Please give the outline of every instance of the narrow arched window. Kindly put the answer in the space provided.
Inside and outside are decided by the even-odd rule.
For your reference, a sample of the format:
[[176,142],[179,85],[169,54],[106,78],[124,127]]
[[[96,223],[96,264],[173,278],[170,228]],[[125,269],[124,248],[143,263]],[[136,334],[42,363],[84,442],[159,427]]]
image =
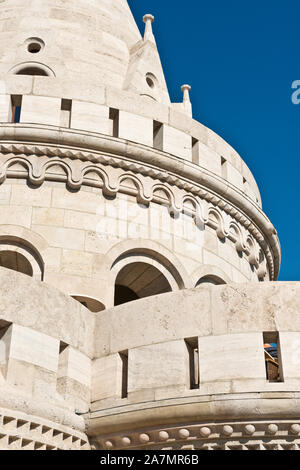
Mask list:
[[25,240],[20,239],[16,240],[15,237],[7,237],[0,239],[0,267],[12,270],[34,278],[37,280],[43,280],[44,270],[44,265],[39,253]]

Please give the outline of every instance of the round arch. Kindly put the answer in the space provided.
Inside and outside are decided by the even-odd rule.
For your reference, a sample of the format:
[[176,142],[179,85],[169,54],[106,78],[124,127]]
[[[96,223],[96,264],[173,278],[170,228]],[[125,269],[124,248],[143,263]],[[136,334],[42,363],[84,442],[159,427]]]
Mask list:
[[0,228],[0,253],[8,251],[12,253],[10,256],[11,261],[19,255],[19,260],[21,260],[21,256],[25,258],[32,267],[32,276],[38,280],[43,280],[45,267],[44,258],[45,253],[48,247],[47,243],[41,236],[30,230],[20,226],[6,225],[2,225]]
[[[118,273],[115,283],[115,289],[114,304],[117,306],[131,301],[164,293],[170,292],[177,289],[169,276],[167,277],[166,271],[161,269],[161,266],[157,263],[150,264],[139,259],[138,261],[133,261],[128,264],[125,264]],[[172,290],[171,282],[174,285]]]
[[171,286],[171,290],[178,290],[184,287],[180,284],[179,284],[172,271],[165,265],[163,261],[155,257],[155,253],[150,253],[135,251],[131,251],[133,252],[128,252],[118,258],[112,265],[111,272],[115,273],[115,280],[120,270],[128,265],[132,264],[139,263],[151,266],[163,274]]
[[[189,282],[189,277],[184,267],[174,254],[158,243],[150,240],[125,240],[114,246],[106,255],[103,265],[103,275],[107,277],[109,271],[108,282],[109,288],[107,292],[105,304],[109,307],[114,305],[115,286],[118,274],[125,266],[134,263],[143,263],[151,266],[159,271],[164,277],[169,284],[172,290],[184,289],[186,287],[190,287]],[[154,269],[151,274],[154,275]]]
[[0,266],[9,269],[25,274],[38,280],[42,280],[43,276],[43,272],[41,266],[40,266],[34,253],[29,249],[25,246],[19,243],[14,244],[10,241],[5,241],[1,240],[0,243]]
[[190,277],[181,261],[168,249],[166,247],[155,241],[146,239],[144,240],[133,239],[131,240],[125,240],[112,247],[107,253],[103,261],[103,267],[104,271],[111,270],[119,259],[135,253],[141,255],[149,256],[153,259],[158,261],[170,271],[178,284],[180,289],[183,289],[191,286],[190,281]]

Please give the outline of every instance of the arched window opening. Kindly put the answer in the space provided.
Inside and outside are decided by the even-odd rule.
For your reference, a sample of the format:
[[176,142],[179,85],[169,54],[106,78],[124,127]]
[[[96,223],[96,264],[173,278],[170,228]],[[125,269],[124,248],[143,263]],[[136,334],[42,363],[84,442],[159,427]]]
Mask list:
[[142,262],[135,262],[127,265],[120,271],[116,279],[115,286],[115,306],[119,305],[139,299],[172,291],[170,284],[164,275],[155,266]]
[[36,76],[49,76],[49,75],[45,70],[38,67],[30,66],[22,68],[19,72],[18,70],[17,75]]
[[33,278],[33,269],[31,264],[26,257],[19,253],[15,251],[0,251],[0,266],[8,269],[16,271],[29,276]]
[[95,299],[87,297],[81,296],[72,296],[72,298],[80,303],[89,310],[94,313],[98,313],[104,310],[105,310],[105,306],[99,301]]
[[211,275],[212,276],[208,275],[202,278],[197,282],[196,287],[201,286],[203,286],[208,285],[206,286],[213,285],[222,285],[227,283],[222,279],[217,276]]

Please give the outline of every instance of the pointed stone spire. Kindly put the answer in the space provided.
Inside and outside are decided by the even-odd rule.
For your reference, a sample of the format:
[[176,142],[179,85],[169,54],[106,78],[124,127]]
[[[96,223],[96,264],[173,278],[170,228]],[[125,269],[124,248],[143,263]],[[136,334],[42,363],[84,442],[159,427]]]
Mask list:
[[146,14],[143,18],[145,25],[144,41],[150,41],[156,44],[156,43],[152,28],[152,23],[153,23],[155,19],[153,15],[149,14]]

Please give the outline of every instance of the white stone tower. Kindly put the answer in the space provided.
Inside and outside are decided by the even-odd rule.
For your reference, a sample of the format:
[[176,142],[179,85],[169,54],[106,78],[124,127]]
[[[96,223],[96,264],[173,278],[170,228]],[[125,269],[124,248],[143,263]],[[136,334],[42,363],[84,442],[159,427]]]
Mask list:
[[[126,0],[7,0],[0,3],[0,300],[0,447],[10,449],[231,448],[299,448],[300,418],[297,411],[300,389],[300,368],[296,359],[300,335],[297,314],[299,285],[276,285],[280,263],[280,244],[274,227],[262,211],[259,191],[253,176],[240,156],[221,138],[193,119],[189,85],[183,85],[183,103],[171,103],[152,27],[153,15],[144,15],[145,35],[141,37]],[[266,356],[265,343],[275,343],[276,358]]]

